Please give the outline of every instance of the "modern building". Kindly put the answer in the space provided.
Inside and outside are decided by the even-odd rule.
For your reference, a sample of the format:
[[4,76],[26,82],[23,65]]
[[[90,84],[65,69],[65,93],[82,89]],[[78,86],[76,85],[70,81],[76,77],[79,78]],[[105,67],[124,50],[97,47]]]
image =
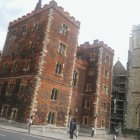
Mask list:
[[128,89],[126,106],[125,123],[125,127],[131,129],[135,129],[140,128],[140,56],[140,25],[136,26],[133,26],[132,30],[132,34],[130,38],[129,50],[128,55]]
[[126,96],[127,80],[127,72],[126,70],[119,60],[118,60],[113,67],[112,90],[111,104],[111,108],[110,125],[110,130],[113,131],[115,127],[118,127],[118,125],[124,125],[124,120],[125,106]]
[[79,124],[89,127],[93,125],[98,128],[105,127],[109,127],[110,98],[111,94],[112,67],[113,61],[114,51],[103,42],[96,40],[91,45],[87,42],[78,47],[77,43],[80,26],[80,22],[73,17],[61,7],[54,1],[50,1],[48,5],[41,6],[41,0],[39,0],[34,10],[30,13],[14,21],[9,24],[7,36],[1,57],[0,68],[0,116],[2,117],[20,122],[26,122],[30,115],[34,115],[34,124],[50,124],[58,126],[67,126],[71,118],[75,118]]

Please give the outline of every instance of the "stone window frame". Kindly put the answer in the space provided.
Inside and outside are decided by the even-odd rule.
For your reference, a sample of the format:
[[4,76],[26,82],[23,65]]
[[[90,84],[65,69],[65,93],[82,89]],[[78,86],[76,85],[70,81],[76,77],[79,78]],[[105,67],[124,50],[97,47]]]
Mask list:
[[62,76],[63,76],[63,72],[64,66],[63,64],[57,62],[55,68],[55,74]]
[[107,110],[107,102],[103,100],[101,106],[101,110],[106,112]]
[[[3,117],[8,117],[9,105],[5,104],[2,105],[1,112],[0,112],[1,116],[3,116]],[[6,110],[5,110],[6,109]],[[5,112],[6,111],[6,112]]]
[[15,85],[14,83],[9,83],[7,88],[6,91],[6,96],[12,95],[13,91],[14,91]]
[[23,35],[26,35],[27,29],[27,24],[25,24],[21,26],[21,30]]
[[17,72],[19,64],[19,62],[18,61],[14,61],[12,72]]
[[10,117],[11,120],[16,120],[17,116],[18,110],[17,108],[12,108],[11,114]]
[[20,88],[18,93],[21,97],[23,95],[25,90],[26,86],[25,84],[20,84]]
[[32,26],[33,30],[33,31],[38,30],[39,24],[39,22],[37,21],[35,22],[34,22]]
[[28,61],[25,61],[23,70],[24,72],[29,71],[30,67],[30,61],[26,60]]
[[83,122],[82,122],[84,126],[87,126],[88,124],[88,116],[83,116]]
[[79,72],[75,69],[74,68],[73,76],[73,80],[72,84],[74,87],[78,87],[79,74]]
[[102,88],[102,92],[105,94],[108,94],[108,86],[104,84],[103,84]]
[[7,72],[8,70],[8,62],[4,62],[6,63],[3,63],[2,70],[3,72]]
[[51,100],[55,101],[58,100],[59,89],[53,88],[51,92],[51,98],[50,96]]
[[110,62],[110,56],[106,54],[105,55],[105,59],[104,60],[106,64],[109,64]]
[[109,78],[109,70],[105,69],[104,70],[104,77],[107,81]]
[[55,112],[48,112],[48,116],[47,123],[50,124],[55,124],[56,114]]
[[59,47],[58,51],[61,55],[66,56],[67,45],[63,42],[61,40],[59,43]]
[[68,34],[69,28],[65,23],[62,23],[60,33],[64,34],[62,35],[67,35]]
[[35,42],[31,41],[29,43],[29,51],[31,55],[35,53],[34,43]]
[[86,90],[84,90],[88,92],[89,91],[93,91],[93,84],[89,83],[87,84],[86,85]]
[[103,116],[101,119],[101,128],[105,128],[105,118]]
[[84,109],[90,109],[91,102],[90,99],[86,99],[84,103]]

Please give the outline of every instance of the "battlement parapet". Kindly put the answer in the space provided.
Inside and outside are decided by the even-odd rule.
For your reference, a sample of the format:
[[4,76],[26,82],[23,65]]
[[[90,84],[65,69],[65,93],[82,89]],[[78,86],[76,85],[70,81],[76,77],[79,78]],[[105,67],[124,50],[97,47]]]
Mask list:
[[140,31],[140,24],[136,25],[133,25],[132,27],[132,31]]
[[96,39],[97,40],[94,40],[93,44],[88,43],[90,42],[85,42],[85,43],[80,45],[78,48],[78,50],[83,49],[92,48],[103,47],[107,49],[109,51],[113,53],[114,53],[114,50],[112,48],[108,47],[109,46],[102,41],[100,41]]
[[73,16],[69,16],[71,15],[66,11],[64,11],[64,9],[60,6],[61,7],[57,6],[57,3],[53,0],[51,1],[50,1],[48,5],[46,3],[42,8],[34,10],[30,13],[26,13],[28,14],[21,16],[23,17],[16,19],[18,20],[14,20],[14,21],[9,23],[9,26],[12,26],[22,21],[31,17],[31,16],[35,16],[34,15],[44,11],[52,7],[53,8],[59,12],[70,21],[75,24],[79,29],[80,27],[80,22],[76,20]]

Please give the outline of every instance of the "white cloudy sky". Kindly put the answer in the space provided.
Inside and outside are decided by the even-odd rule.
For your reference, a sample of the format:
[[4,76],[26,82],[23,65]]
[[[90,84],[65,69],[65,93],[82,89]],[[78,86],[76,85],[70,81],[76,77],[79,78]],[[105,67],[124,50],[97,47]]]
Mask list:
[[[110,47],[115,50],[114,63],[117,61],[118,57],[124,66],[126,67],[128,50],[129,48],[129,37],[131,33],[132,25],[135,25],[140,24],[140,1],[138,0],[55,0],[58,4],[58,6],[62,6],[65,10],[69,12],[71,16],[73,16],[78,20],[81,22],[81,27],[79,35],[79,41],[78,39],[79,44],[89,41],[91,44],[95,38],[104,41]],[[20,17],[33,10],[38,0],[0,0],[0,48],[2,51],[6,35],[9,22]],[[42,5],[47,4],[51,1],[49,0],[42,0]]]

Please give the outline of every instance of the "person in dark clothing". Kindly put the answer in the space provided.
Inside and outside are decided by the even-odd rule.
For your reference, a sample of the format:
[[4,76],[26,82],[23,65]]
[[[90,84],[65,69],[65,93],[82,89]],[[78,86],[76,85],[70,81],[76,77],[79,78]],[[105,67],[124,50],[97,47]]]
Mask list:
[[76,129],[76,124],[74,120],[72,119],[70,123],[70,139],[73,139],[73,135],[75,135],[77,139],[77,136],[74,132]]
[[91,137],[93,137],[95,133],[95,129],[93,125],[91,131]]

